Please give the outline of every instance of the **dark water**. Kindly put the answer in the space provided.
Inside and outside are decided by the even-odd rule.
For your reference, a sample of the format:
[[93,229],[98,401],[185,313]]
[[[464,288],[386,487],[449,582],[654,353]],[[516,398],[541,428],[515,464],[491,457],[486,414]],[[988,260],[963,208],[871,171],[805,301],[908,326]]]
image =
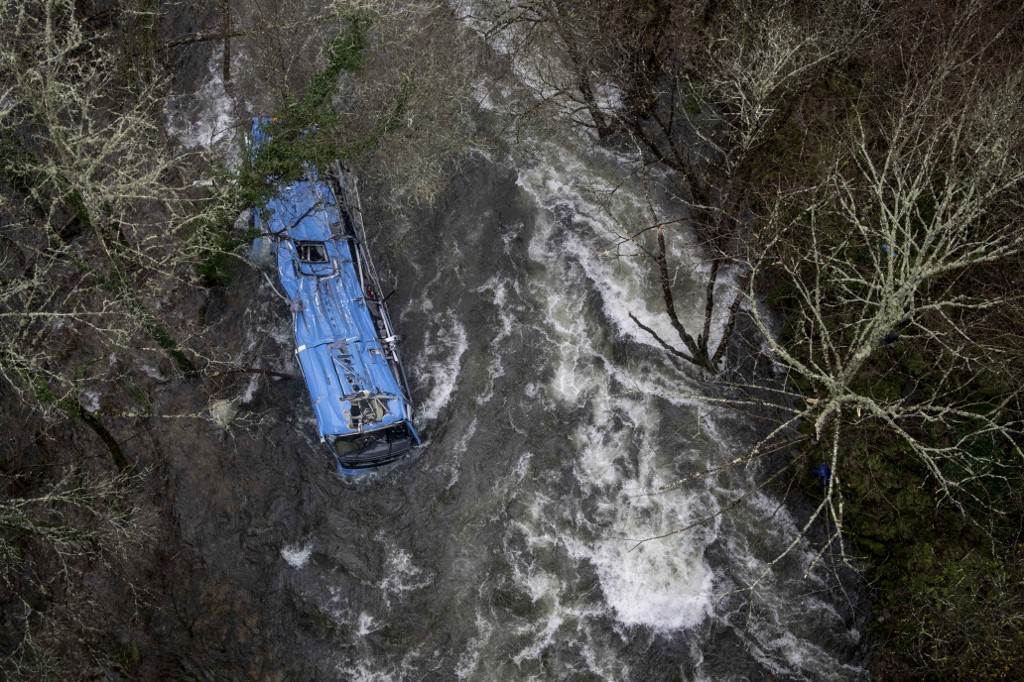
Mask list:
[[[853,608],[820,567],[806,574],[812,553],[803,543],[774,564],[799,529],[788,511],[763,494],[696,530],[633,548],[637,540],[677,528],[718,511],[755,480],[753,472],[700,480],[665,495],[647,494],[678,476],[732,458],[752,435],[741,418],[695,400],[700,385],[672,366],[626,315],[632,310],[657,329],[667,329],[644,262],[604,256],[614,226],[607,213],[643,218],[644,202],[622,159],[570,136],[525,142],[498,157],[472,156],[434,209],[402,220],[386,215],[373,191],[363,192],[369,233],[383,278],[397,286],[391,310],[402,335],[426,444],[421,458],[379,481],[352,487],[333,475],[319,445],[303,382],[257,376],[230,388],[240,412],[215,453],[197,453],[194,465],[177,473],[179,523],[185,540],[202,558],[207,576],[197,594],[207,620],[220,607],[226,625],[216,641],[183,656],[183,665],[199,677],[331,680],[490,680],[859,679],[865,676]],[[246,270],[210,308],[209,317],[243,363],[296,373],[286,305],[259,272]],[[684,305],[698,321],[702,264],[682,248],[675,255]],[[596,201],[594,187],[622,185],[609,206]]]

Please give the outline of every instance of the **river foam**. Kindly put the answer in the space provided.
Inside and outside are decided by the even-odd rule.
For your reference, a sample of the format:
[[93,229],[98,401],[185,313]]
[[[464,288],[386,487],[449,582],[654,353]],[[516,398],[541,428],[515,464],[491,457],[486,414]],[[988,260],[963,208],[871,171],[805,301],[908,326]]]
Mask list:
[[[609,616],[628,633],[643,631],[673,637],[712,622],[732,632],[763,667],[776,675],[830,679],[857,678],[863,671],[833,659],[820,637],[830,631],[847,648],[855,647],[859,633],[845,627],[824,582],[810,565],[812,555],[804,540],[789,546],[799,531],[786,509],[765,495],[753,495],[745,511],[731,517],[717,512],[756,483],[754,474],[734,476],[731,483],[706,478],[664,495],[655,492],[673,481],[676,468],[705,468],[735,456],[746,444],[729,434],[735,417],[701,402],[695,372],[671,367],[658,343],[630,319],[631,312],[665,339],[676,338],[655,285],[649,260],[615,256],[625,224],[666,219],[669,209],[658,208],[650,191],[622,175],[622,167],[609,167],[607,156],[588,152],[568,138],[557,143],[534,141],[529,153],[515,157],[520,187],[536,202],[538,214],[528,252],[542,274],[529,286],[545,310],[538,330],[551,349],[552,374],[546,390],[561,410],[572,414],[576,424],[567,432],[577,493],[568,497],[523,490],[529,513],[509,531],[532,550],[507,552],[531,601],[550,604],[533,624],[538,634],[527,650],[536,656],[554,647],[553,631],[581,652]],[[684,235],[669,244],[682,322],[694,335],[702,323],[704,283],[708,270],[693,237]],[[575,575],[595,572],[604,608],[583,607],[574,592],[574,580],[554,579],[536,568],[563,554],[576,563]],[[760,601],[740,626],[732,606],[739,598]],[[725,270],[717,288],[718,300],[729,299],[735,275]],[[712,321],[712,343],[720,336],[725,320],[720,316]],[[594,200],[600,189],[614,186],[616,196]],[[704,664],[699,654],[691,665],[697,678]],[[619,348],[647,348],[632,359]],[[717,564],[708,557],[712,547],[727,547],[714,553]],[[802,627],[801,620],[813,620],[815,628]]]

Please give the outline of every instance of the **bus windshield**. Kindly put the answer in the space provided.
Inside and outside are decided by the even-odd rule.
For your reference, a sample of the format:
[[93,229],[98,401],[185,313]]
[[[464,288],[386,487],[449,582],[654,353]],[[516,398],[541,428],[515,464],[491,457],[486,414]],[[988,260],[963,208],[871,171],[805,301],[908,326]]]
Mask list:
[[354,469],[380,466],[396,459],[407,453],[414,445],[412,435],[404,423],[383,430],[352,437],[337,437],[332,446],[343,468]]

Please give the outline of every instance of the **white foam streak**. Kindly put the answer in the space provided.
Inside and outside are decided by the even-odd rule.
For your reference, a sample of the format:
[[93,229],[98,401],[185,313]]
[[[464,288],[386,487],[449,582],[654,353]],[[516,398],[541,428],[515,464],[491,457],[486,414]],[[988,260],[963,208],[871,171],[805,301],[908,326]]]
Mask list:
[[427,573],[412,562],[412,557],[401,548],[388,543],[385,564],[383,572],[384,576],[378,584],[378,588],[384,592],[385,601],[390,602],[390,597],[395,596],[401,598],[403,594],[429,586],[433,581],[433,576]]
[[[665,340],[683,346],[664,309],[650,259],[635,255],[621,255],[615,245],[644,226],[680,217],[658,208],[645,195],[647,189],[614,183],[595,176],[594,165],[567,148],[556,148],[551,163],[537,165],[520,171],[519,184],[538,204],[554,215],[571,214],[573,221],[592,228],[586,235],[571,230],[560,236],[555,247],[559,253],[569,253],[582,268],[590,283],[600,294],[604,311],[619,333],[635,341],[661,350],[661,345],[629,318],[630,312]],[[681,226],[673,228],[674,239],[669,240],[669,262],[675,265],[672,275],[677,286],[677,311],[685,328],[694,338],[702,328],[706,277],[709,269],[692,233]],[[730,302],[736,294],[738,278],[732,269],[722,268],[715,290],[716,300]],[[711,329],[712,349],[721,337],[727,318],[728,302],[716,307]],[[531,246],[531,256],[542,257],[554,246],[548,243],[555,221],[541,216],[540,220],[548,224],[546,234],[538,235],[542,242]],[[638,254],[637,248],[628,248],[626,254]]]
[[442,410],[449,402],[455,389],[459,376],[462,358],[468,347],[466,329],[452,312],[442,316],[436,331],[428,336],[423,357],[416,363],[419,368],[418,376],[424,384],[431,387],[427,398],[421,406],[419,416],[424,421],[436,420]]
[[501,343],[511,336],[514,326],[514,320],[513,311],[507,302],[509,285],[509,281],[493,276],[486,284],[473,290],[478,295],[489,291],[492,295],[492,303],[497,308],[499,319],[501,324],[497,332],[488,344],[488,348],[491,356],[488,367],[487,386],[476,399],[478,405],[487,404],[493,397],[495,382],[506,373],[502,362]]
[[[238,147],[234,143],[236,125],[233,99],[226,89],[222,76],[223,48],[218,46],[211,55],[207,65],[208,75],[202,86],[195,94],[181,102],[176,109],[169,107],[166,111],[168,133],[187,149],[217,149],[230,167],[235,167],[242,162]],[[232,68],[237,71],[245,67],[246,56],[239,53],[233,59]]]
[[[570,553],[593,564],[597,571],[606,600],[618,620],[627,625],[645,625],[659,632],[697,626],[706,616],[710,605],[714,575],[703,556],[704,548],[717,536],[717,526],[669,539],[640,544],[641,540],[680,528],[707,514],[714,504],[705,496],[666,496],[648,495],[641,492],[658,488],[663,484],[654,465],[655,450],[652,435],[659,431],[651,407],[639,401],[602,395],[591,402],[595,407],[589,424],[581,425],[573,438],[579,453],[575,470],[581,485],[589,494],[607,500],[592,516],[601,526],[597,539],[587,541],[570,537],[566,543]],[[614,431],[607,428],[612,410],[620,413],[640,416],[631,428]],[[625,453],[639,445],[636,472],[629,472],[621,461]],[[640,443],[622,442],[625,434],[632,434]]]
[[[567,95],[578,80],[573,69],[566,65],[564,51],[557,51],[551,43],[546,50],[537,50],[539,45],[530,43],[531,35],[544,32],[547,21],[532,22],[528,17],[528,11],[523,11],[524,21],[507,20],[514,13],[496,3],[449,0],[466,27],[477,33],[496,54],[506,59],[514,74],[519,92],[511,96],[507,85],[500,89],[501,102],[497,101],[493,87],[484,78],[473,87],[481,107],[493,111],[512,113],[526,102],[551,105],[555,114],[566,123],[575,122],[585,115],[577,100]],[[617,87],[609,83],[595,83],[594,88],[594,106],[604,118],[613,118],[624,105],[624,93]],[[596,130],[588,131],[573,125],[568,131],[596,136]]]
[[355,632],[359,637],[364,637],[372,633],[380,628],[379,624],[373,619],[371,615],[365,612],[361,612],[359,616]]
[[456,678],[460,680],[470,679],[479,667],[483,653],[484,646],[490,639],[495,627],[478,612],[476,618],[477,635],[470,640],[466,648],[460,656],[455,672]]
[[239,398],[241,405],[247,405],[252,402],[258,389],[260,376],[257,372],[254,371],[245,389]]
[[304,545],[291,545],[283,547],[280,551],[281,557],[293,568],[301,568],[306,565],[312,553],[312,543]]

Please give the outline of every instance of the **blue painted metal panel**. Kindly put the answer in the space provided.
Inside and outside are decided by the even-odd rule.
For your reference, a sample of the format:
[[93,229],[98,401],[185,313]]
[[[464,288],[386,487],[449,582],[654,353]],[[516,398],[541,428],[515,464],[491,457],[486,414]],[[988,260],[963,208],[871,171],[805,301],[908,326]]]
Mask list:
[[[344,177],[320,177],[310,168],[305,179],[282,185],[264,209],[254,211],[254,224],[275,243],[279,278],[292,307],[297,357],[309,390],[320,434],[343,474],[360,475],[405,456],[420,441],[412,421],[411,401],[394,334],[375,274],[364,245]],[[258,145],[267,139],[259,118],[253,122],[252,144]]]

